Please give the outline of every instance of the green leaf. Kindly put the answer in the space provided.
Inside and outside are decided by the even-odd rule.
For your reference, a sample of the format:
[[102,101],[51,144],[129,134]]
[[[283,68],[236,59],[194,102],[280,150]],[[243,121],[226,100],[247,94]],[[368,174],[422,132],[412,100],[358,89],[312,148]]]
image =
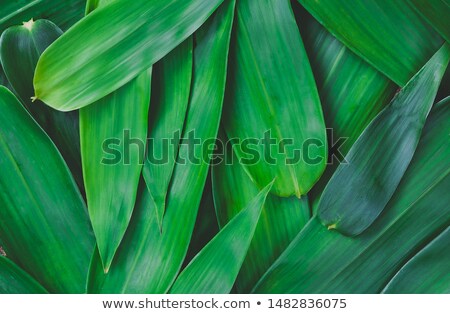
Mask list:
[[149,140],[147,148],[147,156],[143,170],[143,176],[151,195],[154,200],[159,224],[161,227],[166,205],[166,197],[178,152],[178,147],[186,115],[190,92],[192,74],[193,58],[192,52],[193,46],[192,38],[189,38],[168,55],[155,65],[154,69],[151,106],[149,122]]
[[404,86],[442,45],[443,39],[421,17],[412,7],[407,0],[379,0],[375,1],[329,0],[298,0],[310,13],[334,35],[357,54],[362,57],[400,86]]
[[[254,236],[247,255],[235,284],[239,293],[248,293],[261,276],[265,273],[270,266],[283,251],[309,220],[310,213],[307,196],[303,197],[299,200],[295,197],[283,198],[269,194],[264,205]],[[238,214],[260,191],[252,181],[238,161],[229,144],[225,149],[224,161],[212,167],[213,191],[215,206],[219,225],[224,226]],[[224,143],[226,139],[223,135],[222,139]]]
[[347,48],[333,36],[297,4],[293,3],[299,25],[303,26],[300,30],[302,34],[318,88],[325,120],[329,133],[329,147],[335,145],[339,148],[339,152],[330,148],[328,164],[324,173],[308,195],[314,209],[326,185],[342,159],[338,158],[346,155],[354,143],[374,117],[387,105],[392,98],[397,88],[395,84]]
[[445,231],[430,243],[410,260],[394,277],[389,283],[383,291],[383,293],[434,294],[450,294],[450,226]]
[[450,144],[448,138],[448,131],[450,127],[450,105],[437,107],[429,117],[415,155],[396,192],[381,217],[365,232],[357,238],[347,237],[335,231],[327,230],[316,217],[306,226],[260,281],[253,292],[260,293],[378,293],[408,259],[450,224],[450,208],[448,204],[448,188],[450,184]]
[[11,261],[5,257],[0,256],[0,294],[43,294],[47,292],[43,287],[30,276]]
[[4,87],[0,87],[0,169],[0,222],[0,237],[6,253],[15,263],[39,281],[49,292],[68,293],[80,293],[84,292],[89,262],[94,246],[94,239],[84,202],[68,169],[61,156],[52,142],[26,111],[13,94]]
[[[237,17],[234,46],[231,55],[230,69],[224,118],[224,126],[229,138],[236,138],[242,141],[241,148],[234,146],[238,158],[245,159],[246,169],[260,189],[276,178],[272,193],[284,197],[305,195],[319,178],[325,168],[326,158],[326,132],[318,94],[307,56],[288,0],[273,1],[267,0],[258,1],[248,0],[239,0],[237,6]],[[299,152],[310,140],[314,141],[306,155],[300,156]],[[254,153],[252,157],[246,157],[246,151],[251,149]],[[295,157],[310,157],[310,161]]]
[[164,293],[168,291],[181,267],[186,254],[194,226],[198,209],[209,168],[209,159],[193,161],[187,157],[195,157],[200,158],[207,153],[203,145],[193,145],[194,152],[189,151],[187,135],[195,132],[195,137],[203,141],[216,138],[221,114],[225,87],[228,50],[234,13],[234,1],[227,0],[216,13],[196,34],[196,46],[194,54],[194,73],[190,101],[182,143],[172,179],[170,191],[167,198],[167,206],[162,228],[162,233],[158,224],[153,201],[145,186],[141,191],[130,225],[109,272],[107,275],[97,271],[99,267],[92,264],[89,287],[91,292],[100,293]]
[[81,166],[79,134],[79,123],[78,112],[62,113],[51,108],[39,101],[32,102],[31,97],[34,97],[33,78],[37,62],[40,56],[46,48],[58,38],[62,33],[61,29],[50,21],[44,20],[39,20],[35,21],[30,21],[20,26],[14,26],[7,29],[2,35],[0,39],[0,57],[4,71],[12,87],[17,95],[30,113],[51,138],[60,151],[69,166],[80,189],[83,189],[83,182]]
[[69,111],[86,106],[104,97],[125,84],[150,67],[181,43],[203,24],[206,20],[224,0],[157,0],[153,1],[143,0],[117,0],[91,13],[66,33],[44,53],[38,64],[34,81],[36,97],[50,106],[61,111]]
[[232,288],[246,255],[255,231],[264,204],[267,196],[274,183],[271,183],[266,187],[238,214],[207,244],[183,271],[176,280],[170,292],[176,294],[188,293],[193,294],[210,293],[229,293]]
[[408,0],[421,16],[426,20],[445,38],[447,42],[450,42],[450,2],[447,0],[435,0],[431,1],[417,0]]
[[[128,227],[136,200],[137,192],[145,155],[145,145],[147,138],[152,69],[151,68],[113,93],[99,100],[90,106],[80,110],[80,130],[83,171],[89,212],[102,262],[104,267],[104,271],[108,272],[116,251]],[[96,1],[96,5],[104,5],[104,1]],[[88,3],[88,7],[95,8],[93,4]]]
[[341,163],[326,187],[318,204],[318,216],[323,224],[330,229],[335,229],[346,235],[354,236],[363,232],[370,226],[383,210],[395,191],[413,156],[420,138],[421,132],[436,95],[440,82],[450,58],[450,49],[445,44],[433,57],[394,98],[388,107],[381,112],[370,124],[352,147],[346,157],[346,163]]
[[13,1],[2,1],[2,5],[0,9],[0,33],[7,28],[14,25],[20,24],[33,18],[37,19],[41,18],[50,20],[61,27],[64,31],[83,17],[85,1],[83,0],[37,0],[33,1],[27,0],[15,0]]

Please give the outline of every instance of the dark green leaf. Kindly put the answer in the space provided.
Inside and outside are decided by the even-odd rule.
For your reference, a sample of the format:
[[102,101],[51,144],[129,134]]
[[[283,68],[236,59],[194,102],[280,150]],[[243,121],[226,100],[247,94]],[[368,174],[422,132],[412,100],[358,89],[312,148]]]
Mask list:
[[48,293],[45,289],[30,276],[21,269],[11,261],[5,257],[0,256],[0,294],[39,294]]
[[430,1],[420,0],[408,0],[417,11],[445,38],[447,42],[450,42],[450,2],[447,0],[434,0]]

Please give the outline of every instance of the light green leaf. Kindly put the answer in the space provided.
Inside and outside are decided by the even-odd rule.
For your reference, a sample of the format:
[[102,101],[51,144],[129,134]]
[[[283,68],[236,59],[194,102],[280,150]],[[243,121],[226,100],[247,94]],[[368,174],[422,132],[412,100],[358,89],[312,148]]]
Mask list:
[[317,84],[320,96],[328,134],[329,147],[336,146],[329,149],[329,158],[327,167],[324,173],[308,195],[311,203],[316,208],[322,192],[341,160],[346,154],[363,131],[372,120],[391,100],[397,88],[395,84],[347,48],[333,36],[305,11],[300,9],[300,5],[294,3],[298,24],[304,26],[300,28]]
[[408,0],[421,16],[425,19],[445,38],[447,42],[450,42],[450,2],[447,0],[434,0],[430,1],[418,0]]
[[273,183],[266,187],[237,215],[200,251],[178,277],[170,291],[175,294],[188,293],[193,294],[210,293],[229,293],[232,288],[246,255],[255,231],[264,203]]
[[[260,189],[276,178],[272,193],[285,197],[295,195],[299,197],[306,194],[319,178],[325,168],[326,158],[326,131],[318,94],[309,63],[291,7],[289,0],[272,1],[268,0],[255,1],[251,0],[239,0],[237,4],[237,18],[235,36],[235,41],[231,55],[226,103],[224,110],[224,127],[229,138],[236,138],[243,142],[240,148],[236,145],[235,150],[239,158],[246,159],[246,169]],[[256,152],[258,157],[247,157],[246,149]],[[304,154],[303,147],[310,141],[315,141]]]
[[325,188],[318,205],[318,216],[323,224],[331,229],[335,229],[346,235],[354,236],[361,233],[370,226],[383,210],[395,191],[412,158],[418,144],[423,127],[436,95],[440,82],[448,63],[450,56],[450,48],[445,44],[433,57],[394,98],[388,107],[381,112],[368,126],[352,147],[346,157],[346,163],[341,163]]
[[46,132],[50,137],[58,148],[68,165],[80,189],[83,189],[83,182],[81,166],[79,134],[79,123],[78,112],[64,113],[59,112],[47,106],[39,101],[32,102],[31,97],[34,97],[33,78],[37,62],[40,56],[47,47],[59,37],[62,33],[58,26],[47,20],[28,21],[25,25],[9,27],[3,34],[0,39],[0,57],[3,68],[10,84],[19,98],[34,118]]
[[[296,197],[284,198],[269,194],[264,205],[252,242],[235,284],[238,293],[248,293],[258,280],[310,219],[310,211],[307,197],[302,197],[299,201]],[[225,150],[224,161],[212,167],[213,191],[215,206],[219,225],[224,226],[238,214],[260,191],[247,174],[239,163],[229,144]],[[226,142],[226,137],[222,136],[222,141]]]
[[151,107],[149,118],[149,142],[147,148],[147,156],[143,170],[143,176],[151,195],[155,202],[159,225],[162,226],[162,222],[166,205],[166,197],[178,152],[178,147],[188,107],[193,67],[193,41],[190,37],[158,63],[154,67]]
[[0,87],[0,169],[0,222],[0,237],[7,255],[19,266],[35,278],[50,292],[67,293],[80,293],[84,292],[89,262],[94,246],[94,239],[84,202],[68,169],[61,156],[52,142],[26,111],[13,94],[4,87]]
[[121,87],[154,64],[181,43],[203,24],[206,20],[224,0],[157,0],[153,1],[143,0],[117,0],[91,13],[66,33],[44,53],[38,64],[34,81],[36,97],[57,110],[68,111],[86,106],[102,98]]
[[282,255],[262,278],[254,290],[257,293],[378,293],[409,258],[437,234],[450,225],[450,208],[448,204],[448,188],[450,184],[450,146],[448,135],[450,124],[450,105],[437,107],[429,117],[415,155],[396,192],[381,217],[365,232],[357,238],[347,237],[335,231],[327,230],[316,217],[305,227]]
[[43,294],[47,292],[43,287],[30,276],[11,261],[5,257],[0,256],[0,294]]
[[334,35],[347,46],[400,86],[404,86],[442,45],[443,40],[413,8],[407,0],[379,0],[375,1],[333,0],[298,0],[310,13]]
[[89,287],[91,292],[100,293],[164,293],[168,291],[181,267],[188,248],[209,167],[209,158],[195,162],[188,160],[188,156],[200,158],[206,153],[206,146],[194,145],[194,152],[189,152],[187,134],[195,131],[195,137],[203,141],[216,138],[221,114],[225,87],[228,50],[234,13],[234,1],[226,0],[219,10],[196,34],[196,46],[194,54],[194,69],[193,84],[185,127],[184,140],[180,148],[179,155],[172,179],[170,191],[167,198],[167,206],[161,233],[157,220],[154,202],[145,187],[141,188],[141,192],[129,227],[110,270],[107,275],[97,271],[99,267],[92,264]]
[[383,293],[398,293],[421,294],[428,294],[435,293],[446,294],[450,293],[450,226],[445,231],[430,243],[410,260],[394,277],[389,283],[383,291]]

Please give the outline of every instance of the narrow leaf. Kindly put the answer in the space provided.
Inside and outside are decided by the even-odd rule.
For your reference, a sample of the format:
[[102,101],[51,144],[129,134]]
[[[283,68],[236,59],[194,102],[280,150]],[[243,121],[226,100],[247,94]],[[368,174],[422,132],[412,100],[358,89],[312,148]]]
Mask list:
[[264,204],[267,196],[273,184],[273,183],[266,187],[238,214],[208,243],[182,272],[175,282],[170,292],[179,294],[184,293],[196,294],[207,293],[229,293],[232,288],[246,255],[255,231]]
[[407,0],[396,0],[361,1],[343,0],[339,1],[331,0],[298,0],[312,15],[334,35],[353,51],[371,64],[400,86],[404,86],[442,45],[443,40],[439,35],[413,8]]
[[[319,178],[325,168],[326,158],[326,131],[318,94],[309,63],[290,4],[289,0],[272,1],[239,0],[237,6],[236,38],[231,55],[230,69],[224,118],[224,126],[229,138],[236,138],[242,141],[241,148],[235,146],[237,157],[246,160],[245,165],[250,175],[260,188],[266,185],[276,178],[272,193],[285,197],[295,195],[299,197],[306,194]],[[311,160],[305,160],[302,155],[304,146],[311,140],[315,142],[307,153]],[[250,149],[255,152],[249,159],[245,151]]]
[[450,144],[448,140],[448,131],[450,127],[450,106],[440,106],[433,111],[428,120],[415,155],[396,192],[383,214],[367,231],[357,238],[347,237],[337,232],[328,230],[316,217],[305,227],[282,255],[262,278],[254,290],[257,293],[379,293],[406,261],[437,234],[450,225],[450,208],[448,204],[448,188],[450,184]]
[[30,113],[51,138],[60,151],[72,172],[77,183],[82,190],[83,182],[81,166],[79,134],[79,121],[78,112],[64,113],[59,112],[47,106],[39,101],[31,102],[34,95],[33,78],[38,59],[45,49],[59,37],[62,33],[58,26],[47,20],[30,20],[22,25],[8,28],[2,35],[0,39],[0,57],[3,68],[9,82],[17,95]]
[[447,0],[435,0],[431,1],[417,0],[409,0],[413,6],[423,18],[427,20],[441,35],[441,36],[445,38],[447,42],[450,42],[450,2]]
[[381,112],[370,124],[352,147],[346,157],[347,162],[340,165],[324,190],[318,206],[318,215],[322,223],[330,229],[335,229],[346,235],[355,236],[367,229],[381,213],[394,193],[414,154],[426,119],[435,98],[440,82],[450,58],[450,49],[445,44],[421,70],[394,98],[388,107]]
[[11,261],[5,257],[0,256],[0,294],[43,294],[47,292],[43,287],[30,276]]
[[57,110],[68,111],[86,106],[102,98],[121,87],[154,64],[181,43],[203,24],[223,0],[158,0],[154,1],[142,0],[117,0],[91,13],[66,33],[44,53],[38,64],[34,81],[36,97]]
[[450,226],[446,230],[417,254],[396,274],[383,291],[385,293],[429,294],[434,293],[446,294],[450,293]]
[[[310,217],[310,211],[307,196],[297,199],[296,197],[284,198],[269,194],[263,207],[260,219],[256,228],[254,236],[247,255],[235,284],[238,293],[248,293],[259,279],[305,225]],[[215,206],[219,225],[224,226],[238,214],[260,191],[239,163],[229,144],[225,149],[224,161],[212,167],[213,189]],[[224,143],[227,137],[222,137]]]
[[193,46],[192,38],[189,38],[154,66],[151,107],[149,118],[149,140],[147,148],[147,156],[143,170],[143,176],[155,204],[159,224],[161,227],[166,204],[166,197],[178,153],[179,143],[186,115],[190,92],[193,62],[192,50]]
[[49,292],[68,293],[80,293],[84,292],[89,263],[94,245],[94,239],[84,202],[68,169],[61,156],[52,142],[26,111],[13,94],[3,87],[0,87],[0,165],[0,219],[0,237],[7,255],[19,266],[39,281]]
[[[229,44],[234,13],[234,1],[227,0],[216,13],[196,34],[196,46],[194,54],[194,72],[192,89],[184,133],[167,200],[167,205],[161,233],[157,220],[154,202],[145,187],[141,189],[131,223],[108,274],[99,273],[91,274],[89,286],[95,293],[164,293],[168,291],[180,269],[186,254],[194,226],[197,213],[209,167],[209,157],[195,162],[187,158],[191,156],[207,156],[206,147],[199,145],[193,146],[194,152],[189,151],[187,135],[195,132],[195,137],[202,142],[208,139],[216,139],[222,108],[225,86]],[[90,269],[100,269],[92,265]]]

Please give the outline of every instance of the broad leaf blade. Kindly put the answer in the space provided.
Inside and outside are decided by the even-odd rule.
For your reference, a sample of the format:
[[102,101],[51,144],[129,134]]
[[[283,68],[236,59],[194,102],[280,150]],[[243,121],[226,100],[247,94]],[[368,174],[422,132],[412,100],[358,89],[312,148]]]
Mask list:
[[36,97],[57,110],[68,111],[86,106],[104,97],[125,84],[150,67],[181,43],[203,24],[223,0],[158,0],[154,1],[142,0],[117,0],[91,13],[66,33],[44,53],[38,64],[34,81]]
[[209,293],[229,293],[232,288],[246,255],[255,231],[264,204],[267,196],[273,184],[273,183],[266,187],[204,247],[178,277],[170,291],[177,294],[186,293],[194,294]]
[[389,283],[383,291],[383,293],[395,293],[424,294],[437,293],[446,294],[450,293],[450,226],[445,231],[430,243],[410,260],[394,277]]
[[0,238],[8,256],[18,265],[39,281],[49,292],[70,293],[80,293],[84,292],[89,262],[94,246],[94,239],[83,200],[67,167],[53,143],[26,111],[14,96],[5,87],[0,87],[0,158],[0,221]]
[[334,35],[357,54],[365,59],[376,68],[399,85],[404,86],[412,77],[442,45],[443,40],[412,7],[407,0],[396,0],[361,1],[343,0],[339,1],[331,0],[298,0],[310,13]]
[[47,292],[43,287],[30,276],[11,261],[5,257],[0,256],[0,294],[42,294]]
[[417,11],[445,38],[447,42],[450,42],[450,2],[447,0],[435,0],[431,1],[417,0],[408,0]]
[[[296,197],[284,198],[269,194],[264,205],[252,242],[235,284],[238,293],[248,293],[258,280],[283,251],[309,220],[310,214],[307,197],[302,197],[299,201]],[[260,191],[247,174],[232,150],[229,144],[225,149],[224,161],[212,167],[214,201],[219,225],[224,226],[238,214]],[[227,137],[222,137],[224,143]]]
[[58,26],[47,20],[38,20],[34,22],[31,20],[23,25],[10,27],[3,33],[0,39],[0,57],[3,68],[9,82],[17,95],[30,113],[51,138],[60,151],[71,170],[78,185],[82,190],[83,184],[81,165],[79,135],[79,121],[78,112],[64,113],[59,112],[47,106],[39,101],[32,102],[31,98],[34,96],[33,79],[36,66],[39,58],[45,49],[59,37],[62,33]]
[[[222,108],[225,86],[229,44],[234,13],[234,1],[227,0],[210,20],[196,34],[197,43],[194,55],[194,71],[192,92],[186,121],[184,141],[180,148],[179,156],[172,179],[170,191],[167,198],[167,206],[162,228],[162,234],[158,225],[153,201],[146,188],[142,188],[129,228],[110,270],[106,276],[101,273],[91,274],[90,292],[105,293],[163,293],[167,292],[180,269],[187,251],[209,167],[209,158],[194,162],[187,159],[190,154],[186,135],[194,131],[196,138],[203,140],[215,138],[217,134]],[[200,158],[206,153],[202,145],[196,145],[194,155]],[[92,265],[91,268],[100,269]]]
[[444,45],[410,82],[396,95],[392,101],[370,124],[352,147],[346,157],[347,162],[340,165],[327,185],[318,204],[318,216],[323,224],[331,229],[335,229],[344,234],[354,236],[359,234],[369,227],[380,214],[394,193],[413,156],[421,135],[422,129],[437,93],[438,88],[450,57],[450,50],[448,46]]
[[[237,1],[237,17],[234,47],[231,56],[229,80],[227,90],[226,106],[224,112],[224,127],[229,138],[238,138],[243,142],[240,149],[235,145],[237,157],[246,160],[246,169],[260,188],[266,185],[276,178],[272,193],[284,197],[305,195],[319,178],[325,168],[326,158],[326,131],[318,94],[307,56],[288,0],[273,1],[267,0],[256,1],[250,0]],[[307,142],[314,141],[306,155],[302,150]],[[246,151],[251,149],[255,151],[248,160]],[[303,153],[300,157],[299,150]]]
[[187,40],[156,64],[154,68],[151,107],[149,118],[149,140],[147,148],[147,156],[143,170],[143,177],[155,203],[159,224],[161,227],[166,204],[166,197],[178,153],[179,143],[183,128],[189,101],[192,74],[193,60],[192,52],[193,46],[192,37]]
[[450,208],[448,204],[448,187],[450,183],[450,145],[448,139],[448,130],[450,126],[450,106],[441,106],[432,112],[425,128],[417,151],[399,187],[382,216],[365,232],[357,238],[346,237],[338,232],[327,230],[316,217],[305,227],[288,248],[263,277],[255,289],[255,293],[378,293],[408,259],[438,233],[447,228],[450,223]]

